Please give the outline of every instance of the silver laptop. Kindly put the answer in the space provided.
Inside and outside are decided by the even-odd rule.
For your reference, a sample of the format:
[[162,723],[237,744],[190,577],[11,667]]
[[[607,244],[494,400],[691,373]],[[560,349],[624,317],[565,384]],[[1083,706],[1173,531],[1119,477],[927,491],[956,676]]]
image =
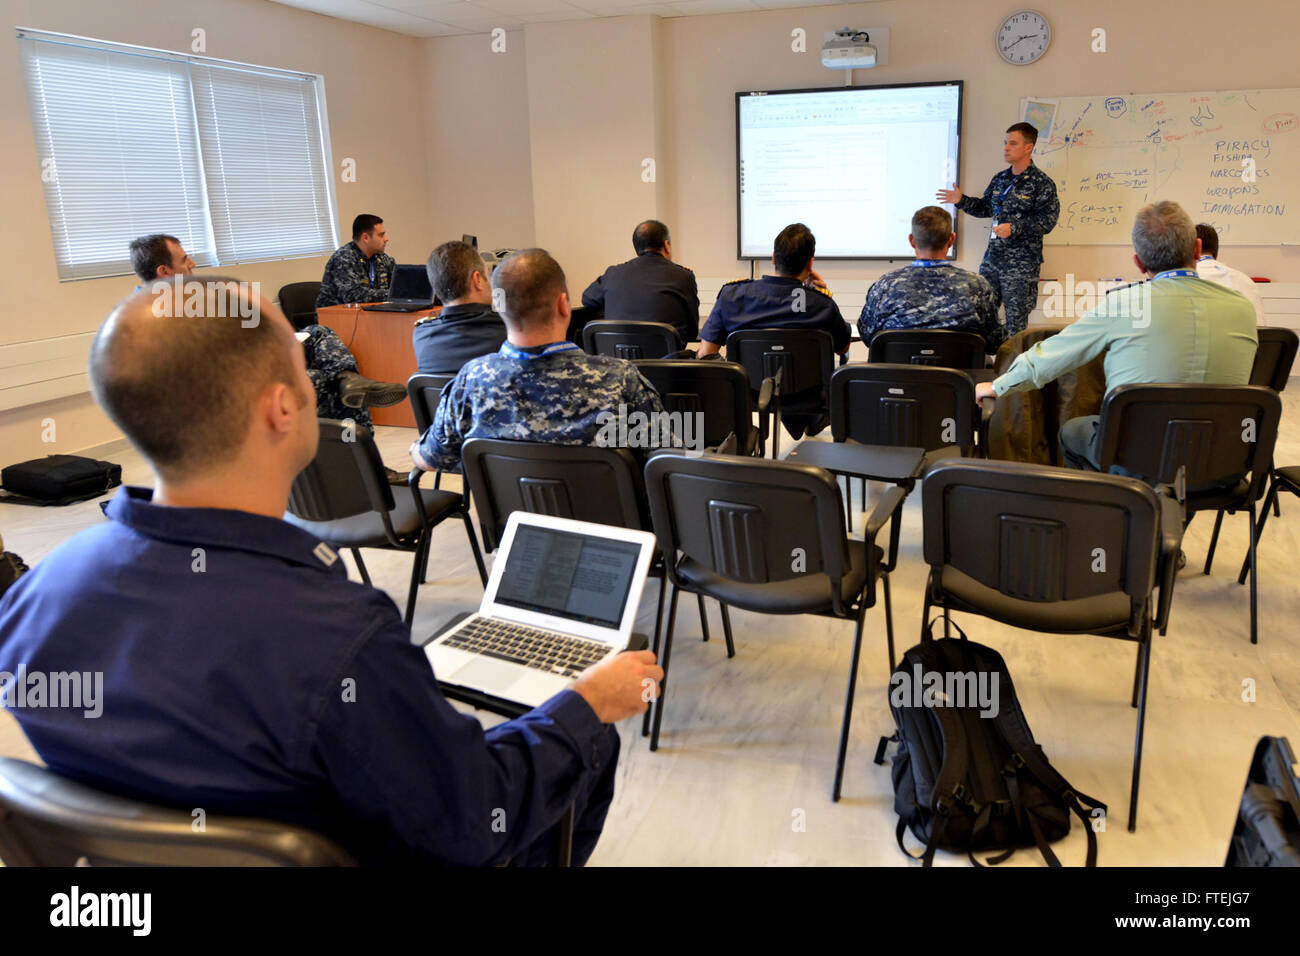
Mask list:
[[569,687],[580,672],[628,646],[656,541],[652,533],[517,511],[510,516],[479,611],[425,646],[437,680],[533,707]]

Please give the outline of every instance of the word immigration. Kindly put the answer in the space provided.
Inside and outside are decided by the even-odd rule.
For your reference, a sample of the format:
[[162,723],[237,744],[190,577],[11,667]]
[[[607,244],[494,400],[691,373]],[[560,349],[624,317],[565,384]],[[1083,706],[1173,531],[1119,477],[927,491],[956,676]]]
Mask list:
[[103,710],[102,690],[103,686],[103,672],[55,672],[29,671],[21,664],[15,673],[0,670],[0,705],[7,709],[22,708],[64,708],[83,709],[84,716],[91,719],[101,717]]
[[920,663],[914,665],[912,674],[901,670],[892,674],[890,680],[890,703],[892,707],[936,707],[978,708],[981,717],[989,718],[996,717],[999,711],[999,687],[998,674],[989,672],[945,672],[931,671],[923,676]]
[[617,413],[602,411],[596,416],[599,427],[594,443],[601,447],[617,447],[633,449],[684,448],[688,457],[700,457],[704,450],[704,413],[627,411],[626,404],[619,404]]
[[195,280],[176,274],[171,281],[160,279],[152,282],[148,289],[156,297],[152,305],[153,314],[160,318],[173,318],[206,316],[211,317],[240,318],[242,328],[255,328],[260,320],[260,282],[246,282],[230,280]]

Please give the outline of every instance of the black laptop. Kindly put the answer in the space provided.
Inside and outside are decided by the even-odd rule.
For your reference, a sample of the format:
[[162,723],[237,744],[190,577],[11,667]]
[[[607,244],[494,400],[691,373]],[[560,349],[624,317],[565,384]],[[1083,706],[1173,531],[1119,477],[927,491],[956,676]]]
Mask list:
[[387,302],[362,306],[365,310],[374,311],[403,312],[412,312],[430,309],[435,303],[425,265],[399,265],[395,269],[390,290],[390,298]]

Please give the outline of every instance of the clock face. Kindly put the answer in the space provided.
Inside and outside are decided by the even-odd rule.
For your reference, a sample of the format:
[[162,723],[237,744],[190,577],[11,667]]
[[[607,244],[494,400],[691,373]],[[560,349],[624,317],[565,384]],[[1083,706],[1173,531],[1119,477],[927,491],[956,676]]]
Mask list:
[[1045,17],[1040,13],[1026,10],[1011,15],[1001,25],[996,36],[996,46],[1002,58],[1012,65],[1026,65],[1034,62],[1046,52],[1051,40],[1051,29]]

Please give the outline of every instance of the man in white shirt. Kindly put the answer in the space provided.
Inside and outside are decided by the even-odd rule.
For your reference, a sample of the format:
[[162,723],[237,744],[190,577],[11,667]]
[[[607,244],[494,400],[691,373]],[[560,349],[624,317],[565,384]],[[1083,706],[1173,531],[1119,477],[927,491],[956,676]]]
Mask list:
[[1201,241],[1201,253],[1196,264],[1196,270],[1199,278],[1211,281],[1244,295],[1251,303],[1255,311],[1257,324],[1264,324],[1264,311],[1261,297],[1253,281],[1248,275],[1217,260],[1219,241],[1217,232],[1212,226],[1199,223],[1196,227],[1196,235]]

